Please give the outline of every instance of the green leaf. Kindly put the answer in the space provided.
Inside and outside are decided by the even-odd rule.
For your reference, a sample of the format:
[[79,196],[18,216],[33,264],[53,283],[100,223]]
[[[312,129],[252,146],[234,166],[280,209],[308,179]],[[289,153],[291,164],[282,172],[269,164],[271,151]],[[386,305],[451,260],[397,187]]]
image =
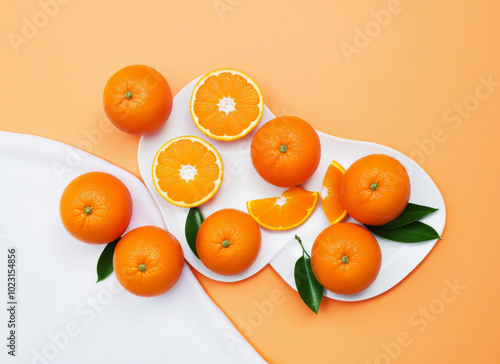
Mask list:
[[385,229],[379,226],[373,226],[365,225],[371,232],[379,236],[389,240],[406,243],[413,243],[437,239],[442,239],[439,235],[433,228],[426,224],[419,221],[415,221],[407,225],[398,228],[392,229]]
[[324,289],[314,276],[311,265],[311,259],[303,253],[303,256],[298,259],[295,265],[294,272],[295,283],[299,294],[304,302],[314,313],[318,314],[319,307],[323,296],[323,291]]
[[381,228],[388,229],[393,229],[398,228],[419,220],[424,217],[438,210],[438,209],[430,207],[409,203],[406,208],[401,215],[392,221],[384,225],[380,226]]
[[113,256],[115,248],[121,237],[112,242],[107,244],[100,256],[97,265],[97,274],[98,278],[97,283],[103,280],[110,275],[113,271]]
[[194,207],[189,210],[186,221],[185,230],[185,234],[187,242],[189,246],[195,255],[199,258],[196,248],[196,239],[198,231],[204,219],[200,211],[197,207]]

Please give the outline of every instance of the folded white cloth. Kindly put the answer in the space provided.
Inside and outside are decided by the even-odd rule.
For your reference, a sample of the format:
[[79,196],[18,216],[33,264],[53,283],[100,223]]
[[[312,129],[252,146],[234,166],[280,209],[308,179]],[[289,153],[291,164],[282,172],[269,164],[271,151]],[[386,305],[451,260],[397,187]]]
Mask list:
[[[186,264],[179,282],[166,294],[153,298],[137,297],[124,290],[113,275],[96,284],[96,264],[104,246],[81,243],[67,233],[59,219],[59,199],[64,188],[73,178],[90,171],[101,171],[110,173],[122,180],[131,192],[134,211],[129,230],[144,225],[165,227],[161,214],[143,183],[131,174],[99,158],[65,144],[35,136],[0,131],[0,307],[1,363],[73,363],[264,363],[262,359],[205,293]],[[12,297],[7,297],[9,254],[15,271],[15,290]],[[9,354],[14,349],[15,357]]]

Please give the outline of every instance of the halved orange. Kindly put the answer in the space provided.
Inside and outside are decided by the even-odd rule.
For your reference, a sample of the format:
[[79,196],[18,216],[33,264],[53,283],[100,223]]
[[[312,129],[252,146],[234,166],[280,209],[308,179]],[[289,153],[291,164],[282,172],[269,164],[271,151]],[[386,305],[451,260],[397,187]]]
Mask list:
[[322,206],[326,216],[331,224],[335,224],[343,220],[347,213],[341,199],[341,185],[343,176],[346,171],[340,164],[335,161],[332,161],[326,172],[323,182],[320,195],[321,197]]
[[190,103],[191,114],[194,122],[201,132],[214,139],[226,141],[238,139],[246,135],[256,127],[262,117],[264,109],[264,104],[261,90],[258,86],[248,75],[235,69],[225,68],[208,73],[199,80],[193,90]]
[[249,213],[260,226],[272,230],[286,230],[294,228],[300,225],[306,221],[312,213],[318,201],[318,192],[307,191],[299,187],[292,187],[287,190],[279,197],[267,198],[250,201],[247,202],[247,209]]
[[223,167],[222,160],[218,152],[211,144],[196,136],[182,136],[169,141],[160,148],[154,157],[152,171],[153,182],[158,193],[169,202],[179,207],[193,207],[198,206],[212,198],[220,188],[223,177]]

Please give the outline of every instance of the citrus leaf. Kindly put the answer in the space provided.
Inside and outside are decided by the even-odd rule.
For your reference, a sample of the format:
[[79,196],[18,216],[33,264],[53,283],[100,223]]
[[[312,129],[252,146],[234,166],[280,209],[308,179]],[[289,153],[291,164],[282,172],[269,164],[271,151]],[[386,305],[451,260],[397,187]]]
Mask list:
[[323,296],[323,291],[324,289],[314,276],[311,265],[311,258],[303,254],[297,261],[295,265],[294,272],[295,283],[299,294],[304,302],[314,313],[318,314],[319,307]]
[[383,238],[394,241],[406,243],[413,243],[420,242],[437,239],[442,239],[439,235],[433,228],[426,224],[419,221],[416,221],[401,227],[393,229],[385,229],[379,226],[373,226],[365,225],[371,232]]
[[384,225],[380,226],[380,228],[389,229],[393,229],[410,224],[411,223],[417,221],[431,213],[437,211],[438,209],[421,205],[409,203],[408,204],[404,211],[397,218],[390,222]]
[[98,278],[97,283],[103,280],[110,275],[113,271],[113,256],[115,248],[121,237],[112,242],[107,244],[100,256],[97,265],[97,274]]
[[194,207],[189,210],[186,221],[185,230],[185,234],[187,242],[193,253],[199,258],[196,248],[196,239],[198,231],[204,219],[200,211],[197,207]]

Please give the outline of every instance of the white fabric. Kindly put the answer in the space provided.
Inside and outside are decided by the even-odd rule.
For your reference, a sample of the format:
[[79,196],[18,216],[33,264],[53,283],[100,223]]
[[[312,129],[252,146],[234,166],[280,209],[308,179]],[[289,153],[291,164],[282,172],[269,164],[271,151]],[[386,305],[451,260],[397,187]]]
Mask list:
[[[61,224],[59,216],[59,199],[64,188],[73,178],[90,171],[103,171],[115,175],[126,184],[132,195],[134,211],[129,230],[144,225],[165,226],[161,214],[143,183],[131,174],[101,159],[67,145],[40,137],[0,131],[0,311],[1,363],[72,363],[263,363],[264,361],[246,341],[205,293],[186,264],[179,282],[166,294],[153,298],[141,298],[128,293],[118,283],[114,275],[96,284],[96,264],[104,246],[81,243],[70,236]],[[17,252],[16,323],[16,357],[7,354],[6,339],[9,335],[7,304],[7,256],[9,247],[15,247]]]

